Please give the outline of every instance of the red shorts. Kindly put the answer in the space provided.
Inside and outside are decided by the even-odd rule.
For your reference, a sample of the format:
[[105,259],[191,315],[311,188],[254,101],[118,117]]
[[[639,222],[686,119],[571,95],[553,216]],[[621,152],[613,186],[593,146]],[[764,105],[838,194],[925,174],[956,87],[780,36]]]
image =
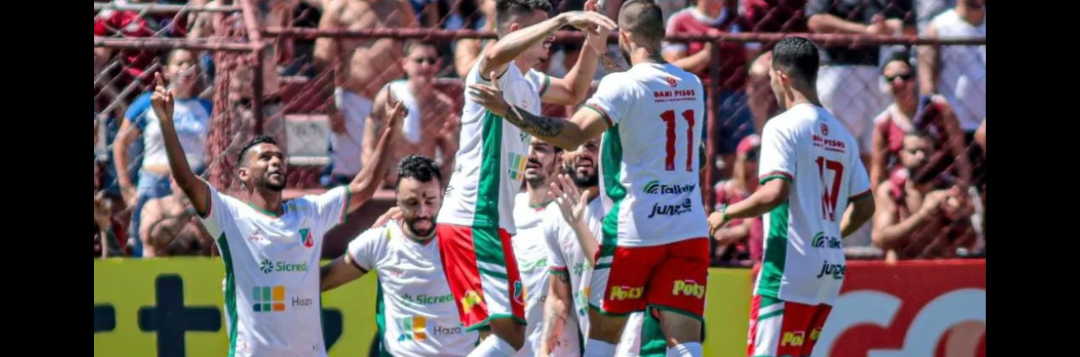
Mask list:
[[599,291],[593,290],[600,302],[600,311],[607,314],[622,315],[645,310],[649,306],[660,309],[678,312],[701,319],[704,312],[709,262],[709,241],[703,237],[664,245],[645,247],[618,247],[600,250],[597,267],[593,273],[592,287],[605,287]]
[[753,299],[751,310],[747,357],[768,356],[778,356],[809,357],[819,338],[827,318],[831,311],[832,307],[828,305],[818,305],[814,306],[784,301],[778,299],[756,295]]
[[512,250],[511,237],[505,230],[490,228],[473,228],[439,223],[436,228],[441,258],[448,283],[457,305],[461,321],[468,331],[486,327],[492,319],[513,318],[522,324],[526,323],[524,311],[524,293],[516,259]]

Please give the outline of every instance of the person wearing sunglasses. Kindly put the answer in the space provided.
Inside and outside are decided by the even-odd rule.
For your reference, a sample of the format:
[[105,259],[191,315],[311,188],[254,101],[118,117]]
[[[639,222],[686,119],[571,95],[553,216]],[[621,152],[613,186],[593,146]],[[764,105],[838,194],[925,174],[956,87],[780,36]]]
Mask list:
[[930,159],[931,164],[926,166],[926,175],[939,175],[948,171],[961,178],[961,183],[970,183],[972,173],[967,155],[960,155],[967,151],[957,118],[946,100],[940,96],[918,96],[917,75],[907,53],[897,53],[892,56],[883,69],[883,78],[887,82],[895,102],[875,119],[875,128],[872,140],[872,158],[870,168],[871,183],[876,187],[889,178],[891,172],[900,168],[899,152],[901,151],[905,134],[915,130],[926,131],[934,140],[937,154]]
[[[457,116],[453,100],[435,87],[437,76],[442,63],[440,53],[435,43],[412,40],[405,43],[401,65],[405,72],[407,78],[393,81],[384,86],[375,97],[373,110],[366,118],[362,143],[362,162],[365,167],[376,158],[371,155],[375,152],[378,134],[382,132],[386,116],[385,103],[392,101],[400,101],[409,112],[401,123],[401,136],[390,160],[396,162],[409,155],[415,154],[435,159],[441,165],[443,177],[448,177],[453,167],[453,159],[457,150],[455,125]],[[393,185],[397,180],[397,169],[393,167],[388,170],[384,182],[388,185]]]

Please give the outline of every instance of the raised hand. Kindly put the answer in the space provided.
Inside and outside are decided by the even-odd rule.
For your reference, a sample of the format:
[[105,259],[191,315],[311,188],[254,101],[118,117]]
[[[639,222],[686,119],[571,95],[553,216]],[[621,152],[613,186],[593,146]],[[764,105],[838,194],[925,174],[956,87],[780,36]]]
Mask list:
[[583,222],[586,208],[589,202],[589,197],[582,194],[567,174],[560,174],[552,184],[549,193],[558,205],[563,217],[570,226]]
[[[498,86],[498,80],[493,80],[490,86],[482,84],[474,84],[469,86],[468,96],[476,102],[485,108],[493,114],[504,118],[509,109],[509,105],[505,100],[502,92]],[[496,74],[493,70],[488,77],[493,79],[497,78]]]
[[174,102],[172,93],[165,85],[161,72],[156,72],[155,77],[156,85],[155,90],[151,98],[152,107],[159,120],[170,124],[171,126],[174,106]]

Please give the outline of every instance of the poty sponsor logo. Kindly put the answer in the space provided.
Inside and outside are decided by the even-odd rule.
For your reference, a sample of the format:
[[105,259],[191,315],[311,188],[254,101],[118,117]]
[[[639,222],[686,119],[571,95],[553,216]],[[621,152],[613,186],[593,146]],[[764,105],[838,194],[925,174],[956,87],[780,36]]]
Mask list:
[[680,195],[695,192],[696,184],[671,185],[661,184],[658,180],[654,180],[645,185],[643,191],[647,194],[655,195],[656,194],[669,195],[667,194],[676,195]]
[[812,247],[820,249],[822,248],[837,249],[842,249],[842,241],[835,237],[825,236],[823,232],[818,232],[812,240]]
[[610,295],[611,300],[626,300],[628,299],[633,300],[641,298],[643,291],[643,287],[634,287],[634,288],[623,286],[616,286],[611,288]]
[[805,331],[797,331],[795,332],[785,332],[782,337],[781,346],[784,347],[790,346],[793,347],[800,347],[804,345],[805,339]]
[[815,277],[820,278],[831,275],[834,279],[839,280],[843,279],[846,271],[846,265],[842,264],[830,264],[825,260],[821,272]]
[[308,272],[308,266],[306,262],[302,263],[289,263],[280,261],[274,262],[268,259],[263,259],[260,263],[260,270],[265,274],[269,274],[273,272],[283,272],[287,273],[300,272]]
[[672,291],[672,295],[677,296],[682,295],[689,296],[693,296],[699,299],[703,299],[706,292],[706,286],[699,284],[692,280],[676,280]]
[[663,216],[676,216],[691,212],[692,210],[692,200],[688,198],[680,205],[668,205],[654,204],[652,211],[648,217],[651,218],[658,215]]

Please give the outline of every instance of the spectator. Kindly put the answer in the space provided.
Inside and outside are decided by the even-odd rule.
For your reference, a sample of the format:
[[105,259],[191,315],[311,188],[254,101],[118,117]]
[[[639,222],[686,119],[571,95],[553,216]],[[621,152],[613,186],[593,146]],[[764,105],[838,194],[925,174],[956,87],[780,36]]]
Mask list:
[[890,172],[901,167],[898,156],[902,149],[905,133],[915,130],[924,131],[933,136],[934,142],[938,145],[928,167],[936,172],[943,172],[950,168],[953,174],[962,178],[963,186],[971,182],[972,173],[958,121],[949,104],[941,97],[924,97],[922,101],[917,98],[916,75],[913,66],[908,62],[909,56],[905,53],[896,53],[884,67],[883,72],[885,80],[890,86],[895,102],[876,118],[872,144],[873,149],[870,170],[871,182],[875,187],[888,178]]
[[[445,24],[445,28],[449,30],[469,29],[489,31],[495,31],[495,0],[464,0],[458,2],[449,19]],[[454,63],[455,71],[459,78],[464,78],[475,64],[482,49],[492,42],[488,40],[472,39],[459,39],[453,42]]]
[[[822,67],[819,72],[818,89],[822,104],[847,126],[849,130],[859,143],[864,162],[869,162],[873,124],[870,120],[887,107],[888,98],[879,88],[878,70],[881,50],[876,46],[856,48],[844,47],[826,47],[823,52]],[[810,0],[807,6],[808,26],[814,33],[835,34],[892,35],[915,34],[915,19],[912,9],[911,0],[877,0],[855,1]]]
[[[187,197],[176,184],[175,180],[170,180],[172,194],[148,201],[143,207],[139,236],[142,241],[143,257],[149,258],[159,256],[173,255],[172,253],[183,253],[194,246],[192,242],[179,240],[182,232],[190,225],[198,226],[194,210]],[[209,236],[203,245],[213,244]]]
[[752,27],[746,31],[757,32],[808,32],[807,21],[804,10],[807,0],[744,0],[741,5],[743,15]]
[[915,0],[917,29],[919,34],[924,34],[926,31],[931,21],[940,14],[956,6],[957,0]]
[[[714,265],[744,265],[744,261],[754,266],[754,276],[759,269],[763,255],[764,242],[763,217],[759,216],[753,219],[735,219],[727,226],[718,230],[713,236],[715,247],[713,261]],[[726,205],[734,204],[749,197],[758,187],[758,156],[761,143],[761,137],[755,134],[746,137],[738,144],[736,159],[734,166],[734,174],[731,179],[719,182],[715,189],[717,210]]]
[[[405,44],[405,58],[400,61],[409,79],[392,81],[376,95],[371,114],[367,117],[363,148],[364,166],[371,162],[378,134],[383,131],[386,102],[400,101],[407,110],[407,115],[402,123],[401,140],[397,141],[394,152],[389,160],[396,163],[411,154],[440,159],[444,177],[449,177],[453,169],[453,163],[457,148],[457,134],[452,128],[456,120],[458,110],[451,99],[434,87],[436,76],[441,64],[440,55],[435,44],[413,40]],[[384,180],[387,185],[397,182],[397,167],[390,167]],[[451,127],[450,133],[444,135],[442,130],[447,127]]]
[[974,210],[966,193],[953,183],[949,175],[928,175],[926,169],[934,155],[935,145],[933,137],[924,132],[912,131],[905,135],[900,156],[904,169],[895,171],[889,180],[877,187],[875,195],[877,209],[874,219],[873,243],[885,251],[888,259],[949,258],[957,257],[957,248],[968,248],[975,240],[975,232],[969,218]]
[[[401,77],[403,71],[399,64],[402,58],[402,41],[390,38],[370,39],[336,38],[320,38],[316,41],[315,64],[318,72],[334,71],[334,106],[327,107],[331,120],[331,153],[332,168],[330,185],[346,184],[361,171],[364,128],[365,122],[373,107],[372,101],[381,88],[389,81]],[[325,0],[319,30],[358,30],[380,28],[401,28],[416,27],[413,9],[409,2],[393,0]]]
[[[183,37],[187,35],[187,18],[183,16],[175,16],[171,14],[141,14],[137,11],[120,11],[108,9],[104,9],[95,16],[94,31],[95,37],[111,37],[118,36],[126,38],[139,38],[165,36],[174,37]],[[115,56],[122,62],[122,68],[116,73],[104,74],[107,78],[101,82],[106,83],[112,83],[111,74],[119,74],[117,81],[122,88],[136,80],[147,80],[146,72],[158,55],[155,51],[147,50],[122,50],[116,53],[111,48],[95,47],[95,75]],[[116,0],[111,3],[118,5],[123,5],[159,2],[154,0]]]
[[[978,46],[920,46],[919,62],[920,68],[920,89],[923,94],[940,93],[952,104],[964,132],[968,134],[969,144],[974,132],[986,116],[986,45]],[[974,38],[986,36],[985,0],[960,0],[955,7],[934,18],[927,30],[926,36],[932,38]]]
[[[701,77],[704,85],[719,89],[718,153],[724,161],[724,173],[721,177],[730,177],[736,147],[741,140],[747,136],[753,134],[754,127],[751,113],[747,106],[746,86],[748,61],[752,58],[745,44],[726,40],[720,46],[720,73],[721,83],[710,83],[709,67],[713,45],[707,42],[665,43],[663,50],[664,59]],[[697,0],[696,6],[687,8],[672,15],[667,24],[666,35],[740,33],[750,28],[745,20],[727,4],[730,0]],[[755,50],[761,46],[751,43],[750,49]]]
[[95,159],[95,179],[94,217],[95,223],[94,232],[95,258],[104,258],[121,256],[124,245],[120,242],[127,242],[121,222],[114,217],[115,208],[124,206],[107,193],[104,189],[103,175],[105,171],[103,162]]
[[[141,240],[138,236],[142,207],[148,200],[163,197],[171,193],[169,182],[170,172],[163,137],[157,116],[150,108],[151,91],[143,94],[130,106],[113,149],[118,180],[124,199],[128,206],[133,208],[131,233],[136,237],[134,256],[142,256]],[[174,123],[189,164],[198,172],[202,171],[206,163],[205,153],[213,105],[207,100],[194,97],[196,90],[198,67],[194,53],[178,48],[170,53],[167,62],[166,75],[170,79],[175,103]],[[125,174],[130,163],[128,149],[141,134],[144,151],[137,185],[133,185],[130,177]]]

